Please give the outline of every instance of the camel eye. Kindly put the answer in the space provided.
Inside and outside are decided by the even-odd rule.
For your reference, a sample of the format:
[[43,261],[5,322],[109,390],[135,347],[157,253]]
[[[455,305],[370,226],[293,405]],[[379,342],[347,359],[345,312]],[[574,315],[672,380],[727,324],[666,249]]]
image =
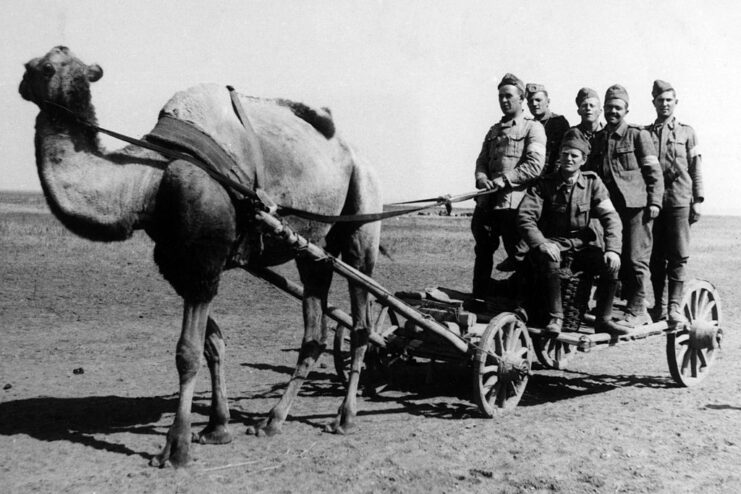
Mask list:
[[55,69],[53,65],[49,63],[47,63],[42,66],[42,71],[45,76],[50,77],[55,74]]

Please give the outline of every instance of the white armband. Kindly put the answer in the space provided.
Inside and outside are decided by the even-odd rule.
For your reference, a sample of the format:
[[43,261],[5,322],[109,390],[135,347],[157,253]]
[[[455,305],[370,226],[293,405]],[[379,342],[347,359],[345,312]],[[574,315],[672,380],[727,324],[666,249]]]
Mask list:
[[600,217],[608,213],[616,211],[614,206],[610,199],[608,198],[598,203],[593,209],[597,217]]
[[545,156],[546,151],[546,147],[542,144],[537,142],[532,142],[526,147],[526,152],[531,153],[538,154],[544,156]]
[[659,165],[658,157],[654,155],[647,155],[649,156],[645,156],[642,160],[642,165],[644,166],[655,165]]

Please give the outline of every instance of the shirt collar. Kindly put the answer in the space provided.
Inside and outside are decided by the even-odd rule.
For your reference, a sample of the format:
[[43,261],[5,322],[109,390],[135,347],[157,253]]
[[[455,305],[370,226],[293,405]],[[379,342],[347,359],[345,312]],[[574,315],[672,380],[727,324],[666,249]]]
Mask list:
[[654,123],[654,128],[658,129],[662,127],[663,126],[667,126],[668,128],[673,130],[676,125],[677,121],[675,116],[673,114],[671,117],[666,120],[663,124],[658,121],[658,118]]
[[600,121],[598,121],[596,130],[591,130],[590,128],[586,128],[585,124],[581,121],[577,126],[577,128],[584,133],[595,133],[603,129],[604,128],[604,124]]
[[622,120],[618,126],[614,129],[613,129],[611,133],[617,135],[618,137],[622,137],[624,135],[628,125],[626,121]]
[[513,118],[505,121],[503,116],[500,121],[500,127],[506,128],[517,125],[521,125],[525,118],[524,112],[520,112],[518,115]]
[[565,187],[569,187],[573,185],[577,185],[581,188],[586,188],[586,179],[579,169],[573,182],[569,183],[564,177],[560,176],[561,181],[558,187],[560,189]]

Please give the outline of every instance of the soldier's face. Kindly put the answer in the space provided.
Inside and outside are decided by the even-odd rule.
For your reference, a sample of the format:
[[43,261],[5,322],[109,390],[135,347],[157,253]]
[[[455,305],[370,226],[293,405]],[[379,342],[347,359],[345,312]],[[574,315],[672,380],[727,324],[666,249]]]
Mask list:
[[581,150],[568,147],[562,148],[559,162],[560,166],[559,170],[568,175],[575,173],[582,167],[586,160],[584,155]]
[[598,98],[591,97],[583,100],[578,107],[577,112],[580,116],[583,123],[592,123],[597,122],[602,111]]
[[549,108],[549,99],[544,92],[537,92],[529,96],[527,103],[528,107],[532,115],[537,118],[546,114]]
[[667,118],[673,115],[676,106],[678,102],[673,91],[669,90],[658,95],[653,101],[654,106],[658,117]]
[[620,123],[628,112],[627,103],[623,100],[616,97],[605,102],[604,109],[605,119],[608,124],[615,125]]
[[512,117],[510,116],[515,116],[522,111],[523,97],[518,88],[512,85],[505,85],[499,88],[499,96],[498,96],[500,107],[505,116]]

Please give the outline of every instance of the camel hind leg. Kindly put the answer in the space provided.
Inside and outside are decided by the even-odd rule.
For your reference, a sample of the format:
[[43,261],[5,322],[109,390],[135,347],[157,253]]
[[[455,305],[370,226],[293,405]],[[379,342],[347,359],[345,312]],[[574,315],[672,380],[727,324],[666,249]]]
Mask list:
[[212,399],[209,422],[205,428],[199,432],[193,434],[193,441],[202,444],[226,444],[232,441],[232,436],[228,428],[228,422],[230,417],[227,398],[226,383],[224,371],[225,344],[220,330],[213,318],[209,317],[207,321],[204,354],[210,372],[212,388]]
[[[369,296],[366,289],[353,283],[349,283],[353,329],[351,333],[351,351],[352,359],[346,394],[334,421],[325,427],[328,432],[344,434],[354,427],[357,413],[357,394],[361,370],[368,346],[371,326],[369,311]],[[358,225],[348,224],[335,226],[330,235],[330,239],[336,239],[340,247],[343,261],[371,277],[377,258],[380,239],[380,221]],[[343,214],[360,214],[380,211],[382,207],[382,200],[377,180],[371,171],[361,163],[356,165]]]
[[302,303],[305,329],[296,368],[284,392],[279,401],[270,411],[267,416],[257,424],[247,428],[247,434],[253,434],[258,436],[273,435],[280,432],[283,424],[288,415],[290,408],[302,385],[326,347],[327,331],[326,319],[323,313],[327,306],[328,293],[332,278],[331,266],[325,262],[302,259],[297,259],[297,264],[304,289],[304,295]]
[[[328,432],[344,434],[355,426],[355,418],[357,414],[357,397],[360,375],[369,341],[371,326],[369,311],[369,296],[366,289],[354,283],[349,283],[349,287],[353,328],[351,332],[351,352],[352,358],[345,398],[339,408],[335,420],[324,429]],[[347,235],[343,241],[342,257],[343,261],[368,275],[372,275],[378,251],[378,239],[379,229],[377,224],[362,225]]]

